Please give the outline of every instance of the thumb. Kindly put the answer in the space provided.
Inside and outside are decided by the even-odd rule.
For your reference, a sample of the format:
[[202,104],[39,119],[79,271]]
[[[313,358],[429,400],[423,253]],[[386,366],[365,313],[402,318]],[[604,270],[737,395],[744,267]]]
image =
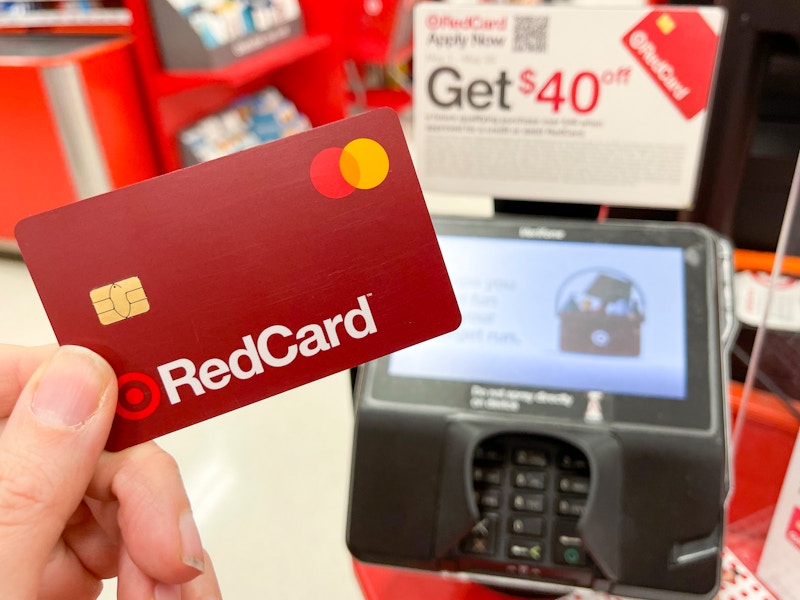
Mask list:
[[81,501],[107,439],[114,413],[117,388],[113,371],[103,359],[89,350],[72,346],[65,346],[58,349],[49,360],[42,364],[24,388],[0,436],[0,579],[4,588],[18,592],[20,597],[35,597],[42,571],[68,520]]

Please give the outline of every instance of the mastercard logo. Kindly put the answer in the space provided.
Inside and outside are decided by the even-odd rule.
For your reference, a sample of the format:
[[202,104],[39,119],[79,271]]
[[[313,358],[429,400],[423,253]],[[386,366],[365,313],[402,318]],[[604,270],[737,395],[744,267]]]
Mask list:
[[379,186],[387,177],[389,170],[389,158],[384,148],[377,141],[367,138],[359,138],[350,142],[342,148],[327,148],[318,153],[313,160],[310,169],[310,179],[316,190],[326,197],[336,199],[346,197],[356,189],[369,190]]
[[142,420],[153,414],[160,404],[161,393],[157,383],[153,378],[143,373],[131,372],[118,377],[119,396],[116,411],[117,415],[128,420]]

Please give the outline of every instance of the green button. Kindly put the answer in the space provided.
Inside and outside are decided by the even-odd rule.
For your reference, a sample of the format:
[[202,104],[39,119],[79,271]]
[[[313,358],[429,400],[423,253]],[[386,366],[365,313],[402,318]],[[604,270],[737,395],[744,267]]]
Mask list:
[[580,560],[580,553],[577,549],[573,548],[569,548],[564,551],[564,558],[567,563],[572,564],[577,564]]
[[529,554],[532,560],[537,561],[541,560],[542,556],[542,547],[539,545],[532,545],[529,550]]

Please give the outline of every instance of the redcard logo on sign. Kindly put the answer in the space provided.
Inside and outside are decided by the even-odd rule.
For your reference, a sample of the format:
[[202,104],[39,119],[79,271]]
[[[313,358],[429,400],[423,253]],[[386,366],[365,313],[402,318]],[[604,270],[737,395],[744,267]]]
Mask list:
[[698,11],[653,11],[623,37],[624,44],[670,100],[688,120],[707,107],[719,36],[714,32]]

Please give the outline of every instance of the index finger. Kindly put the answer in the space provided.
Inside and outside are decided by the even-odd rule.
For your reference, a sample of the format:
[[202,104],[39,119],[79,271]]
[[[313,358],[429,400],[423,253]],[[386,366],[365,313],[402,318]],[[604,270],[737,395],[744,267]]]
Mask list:
[[[101,456],[87,491],[89,497],[106,503],[116,500],[119,508],[106,515],[98,515],[98,520],[111,537],[116,538],[120,532],[128,555],[143,573],[154,580],[174,584],[186,582],[203,570],[203,550],[198,530],[192,515],[190,502],[184,487],[176,461],[154,443],[148,442],[114,453],[106,452]],[[108,522],[112,514],[116,522]]]
[[57,347],[55,344],[36,347],[28,347],[4,344],[0,344],[0,418],[8,417],[16,403],[23,388],[38,367],[54,353]]

